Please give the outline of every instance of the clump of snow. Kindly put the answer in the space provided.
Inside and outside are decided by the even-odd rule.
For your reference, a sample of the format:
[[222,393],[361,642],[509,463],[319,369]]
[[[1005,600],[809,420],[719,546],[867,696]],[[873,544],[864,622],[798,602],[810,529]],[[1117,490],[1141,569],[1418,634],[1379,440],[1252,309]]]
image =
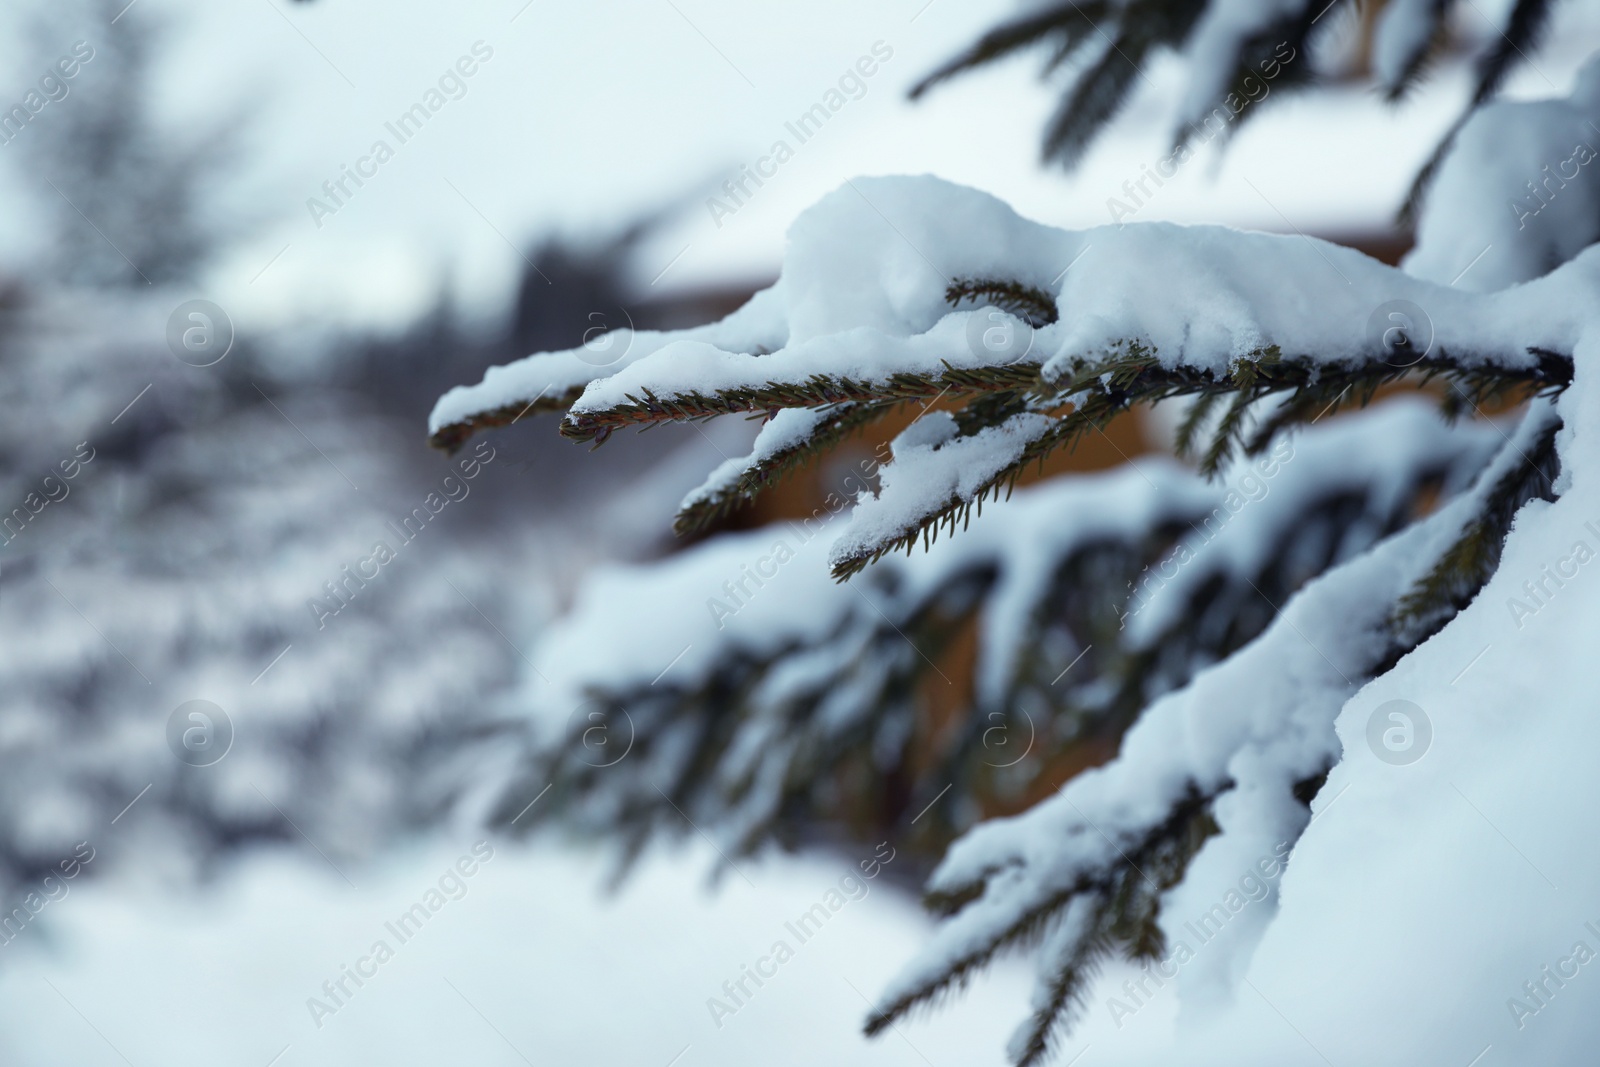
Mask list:
[[554,353],[538,353],[508,365],[489,368],[480,384],[453,388],[437,401],[429,419],[429,434],[484,413],[531,404],[542,398],[559,399],[580,387],[615,374],[672,343],[695,339],[709,346],[745,352],[781,348],[786,336],[773,294],[764,291],[727,318],[704,326],[671,332],[619,330],[604,335],[608,342]]
[[968,340],[969,311],[951,313],[943,293],[953,277],[1001,277],[1040,287],[1056,296],[1061,321],[1036,330],[1026,360],[1043,362],[1046,380],[1059,380],[1081,359],[1100,358],[1138,342],[1166,366],[1184,365],[1219,373],[1276,345],[1284,356],[1338,364],[1383,355],[1371,318],[1381,307],[1401,299],[1421,307],[1432,327],[1432,345],[1459,360],[1525,368],[1533,363],[1530,346],[1570,353],[1586,313],[1567,296],[1600,266],[1583,255],[1556,277],[1515,295],[1479,296],[1393,269],[1350,249],[1303,237],[1244,233],[1220,227],[1143,223],[1070,232],[1027,221],[995,198],[930,177],[859,179],[827,197],[795,221],[781,280],[719,326],[636,337],[627,359],[610,368],[594,369],[573,354],[540,355],[490,372],[481,385],[446,394],[431,421],[434,428],[589,380],[572,412],[591,416],[651,394],[664,398],[784,384],[807,385],[818,375],[881,383],[900,373],[938,375],[945,367],[980,368],[995,364],[994,354]]
[[804,443],[828,416],[824,409],[808,409],[792,408],[783,410],[762,426],[753,443],[751,452],[744,456],[727,458],[714,469],[701,484],[686,495],[680,505],[680,511],[701,502],[714,499],[730,491],[744,475],[781,454]]
[[933,437],[937,444],[916,445],[916,436],[902,435],[896,443],[895,461],[882,469],[880,494],[860,500],[852,513],[849,529],[835,542],[830,559],[836,564],[872,551],[878,546],[916,531],[932,506],[972,499],[989,480],[1020,458],[1027,446],[1045,436],[1053,422],[1044,415],[1024,413],[970,436],[945,439]]
[[1418,277],[1477,292],[1490,292],[1539,278],[1576,256],[1600,237],[1600,59],[1592,58],[1580,71],[1570,97],[1532,101],[1497,101],[1476,111],[1460,129],[1429,190],[1417,226],[1417,244],[1402,265]]

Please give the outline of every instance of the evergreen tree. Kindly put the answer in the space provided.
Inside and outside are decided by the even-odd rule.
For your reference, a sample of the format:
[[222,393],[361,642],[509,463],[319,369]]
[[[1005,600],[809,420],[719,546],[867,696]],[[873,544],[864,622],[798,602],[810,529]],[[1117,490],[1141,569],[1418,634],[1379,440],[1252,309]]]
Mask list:
[[[1538,200],[1546,224],[1520,236],[1481,211],[1574,150],[1572,120],[1589,112],[1589,69],[1569,100],[1491,104],[1510,67],[1535,47],[1549,4],[1519,1],[1479,64],[1472,107],[1428,169],[1438,195],[1419,201],[1421,243],[1401,270],[1325,242],[1147,222],[1071,233],[1024,221],[995,199],[932,179],[856,179],[794,223],[780,281],[723,321],[696,329],[623,335],[605,362],[584,349],[530,356],[442,397],[429,425],[434,444],[455,450],[477,431],[559,410],[562,435],[598,445],[619,429],[740,414],[764,420],[751,454],[727,460],[682,504],[679,533],[709,531],[746,502],[898,412],[916,415],[886,451],[860,463],[810,519],[711,539],[667,560],[597,576],[536,660],[542,678],[524,759],[505,789],[497,819],[517,830],[551,817],[621,837],[625,861],[658,835],[712,834],[725,858],[845,834],[895,834],[937,857],[925,899],[946,921],[890,986],[865,1024],[874,1033],[960,984],[1002,950],[1031,944],[1041,965],[1033,1004],[1009,1051],[1019,1065],[1044,1061],[1108,957],[1161,961],[1172,944],[1161,906],[1176,888],[1222,900],[1239,862],[1286,853],[1305,831],[1345,750],[1334,723],[1352,696],[1457,620],[1496,573],[1512,524],[1536,522],[1573,482],[1578,426],[1565,397],[1596,334],[1597,213],[1588,172],[1559,177],[1579,188]],[[1309,48],[1332,3],[1079,2],[1034,5],[931,75],[920,87],[1035,45],[1078,72],[1045,136],[1046,155],[1071,164],[1133,89],[1139,66],[1162,47],[1184,55],[1191,71],[1175,137],[1181,149],[1275,62],[1283,83],[1313,85]],[[1142,405],[1179,405],[1175,450],[1193,466],[1140,458],[1121,471],[1015,488],[1028,471]],[[1398,97],[1425,72],[1454,4],[1391,0],[1377,21],[1372,63],[1382,89]],[[1492,226],[1509,247],[1468,284],[1444,274],[1459,236]],[[976,644],[969,692],[949,676],[965,642]]]

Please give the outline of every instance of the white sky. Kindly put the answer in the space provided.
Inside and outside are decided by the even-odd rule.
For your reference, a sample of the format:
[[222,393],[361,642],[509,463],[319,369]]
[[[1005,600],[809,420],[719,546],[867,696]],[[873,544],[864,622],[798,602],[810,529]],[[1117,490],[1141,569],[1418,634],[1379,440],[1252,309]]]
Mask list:
[[[904,89],[1011,8],[1008,4],[971,5],[952,0],[765,0],[615,0],[559,5],[550,0],[321,0],[305,6],[278,0],[136,0],[144,13],[169,15],[179,32],[163,72],[168,114],[180,121],[242,99],[260,108],[247,204],[269,222],[208,281],[207,292],[247,325],[297,318],[394,323],[420,311],[442,278],[452,278],[470,308],[502,309],[520,266],[517,250],[547,232],[603,236],[645,211],[700,190],[675,224],[644,250],[639,280],[665,289],[770,276],[780,261],[783,233],[796,213],[847,178],[864,174],[930,172],[996,193],[1039,220],[1081,228],[1109,221],[1105,200],[1163,152],[1178,69],[1157,63],[1129,108],[1081,169],[1069,177],[1038,166],[1038,137],[1055,96],[1037,83],[1038,55],[949,84],[913,106]],[[1271,105],[1245,126],[1227,156],[1193,161],[1136,216],[1323,233],[1371,231],[1387,221],[1412,175],[1463,97],[1463,75],[1442,74],[1435,89],[1399,112],[1356,91]],[[895,51],[859,100],[851,100],[738,214],[715,225],[703,202],[710,188],[765,152],[790,121],[818,99],[880,39]],[[383,129],[481,39],[495,53],[413,141],[401,146]],[[337,215],[315,226],[305,202],[382,137],[399,150]],[[1534,96],[1565,89],[1579,56],[1560,54],[1572,35],[1558,35],[1558,47],[1517,83]],[[32,76],[14,66],[0,89],[20,98]],[[1505,4],[1482,1],[1474,8],[1492,14]]]

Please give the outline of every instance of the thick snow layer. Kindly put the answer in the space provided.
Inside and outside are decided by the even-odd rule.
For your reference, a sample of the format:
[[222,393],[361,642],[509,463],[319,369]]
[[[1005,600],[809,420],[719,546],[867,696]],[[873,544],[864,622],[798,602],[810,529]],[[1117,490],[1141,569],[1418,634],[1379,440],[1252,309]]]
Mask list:
[[771,294],[759,294],[743,308],[717,323],[673,333],[621,330],[592,338],[589,347],[533,356],[507,366],[490,368],[479,385],[454,387],[437,402],[429,420],[429,433],[477,414],[532,403],[542,398],[560,399],[571,390],[616,373],[669,344],[698,341],[750,351],[779,347],[786,337],[767,308],[772,302]]
[[1600,59],[1596,59],[1582,68],[1570,97],[1535,101],[1500,101],[1480,109],[1464,124],[1430,188],[1418,226],[1418,242],[1403,266],[1421,278],[1485,293],[1540,277],[1579,253],[1600,237]]
[[[1047,378],[1067,374],[1074,359],[1102,357],[1135,341],[1152,350],[1161,363],[1222,371],[1275,345],[1286,355],[1330,362],[1372,357],[1381,351],[1373,316],[1396,300],[1420,307],[1431,328],[1432,345],[1461,360],[1492,359],[1501,365],[1527,366],[1531,345],[1569,353],[1588,312],[1569,297],[1579,278],[1600,270],[1596,255],[1586,256],[1515,294],[1478,295],[1410,276],[1350,249],[1303,237],[1244,233],[1220,227],[1141,223],[1071,233],[1025,220],[996,198],[930,177],[854,180],[799,217],[791,231],[783,274],[776,285],[719,326],[648,337],[647,353],[590,382],[572,411],[592,415],[651,393],[660,397],[754,388],[775,382],[802,384],[821,374],[882,383],[896,373],[938,374],[944,367],[973,368],[994,364],[992,352],[971,340],[970,320],[983,311],[950,311],[943,293],[953,277],[1001,277],[1043,288],[1057,298],[1061,321],[1034,331],[1026,360],[1043,362]],[[446,394],[430,421],[433,428],[485,411],[529,401],[556,381],[571,381],[569,355],[537,355],[490,373],[482,385]]]
[[929,505],[972,499],[988,481],[1021,457],[1026,447],[1046,434],[1052,422],[1043,415],[1025,413],[970,436],[919,445],[904,433],[896,442],[894,462],[883,470],[880,493],[859,502],[851,515],[849,528],[834,544],[830,561],[839,561],[872,551],[875,547],[918,530]]

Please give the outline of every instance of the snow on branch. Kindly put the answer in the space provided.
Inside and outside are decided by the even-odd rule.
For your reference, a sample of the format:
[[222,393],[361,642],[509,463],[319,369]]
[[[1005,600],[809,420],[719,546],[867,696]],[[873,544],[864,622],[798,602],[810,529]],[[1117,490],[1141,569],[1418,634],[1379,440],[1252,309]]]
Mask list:
[[[659,564],[605,571],[583,586],[573,615],[536,653],[538,673],[553,685],[537,689],[535,751],[505,796],[501,817],[512,820],[547,783],[554,791],[521,826],[555,815],[636,843],[682,829],[681,808],[736,856],[842,817],[841,783],[891,778],[909,783],[896,801],[875,790],[850,795],[849,813],[938,846],[975,818],[971,802],[938,804],[947,783],[1002,804],[1025,795],[1078,744],[1114,742],[1147,704],[1261,633],[1281,603],[1312,578],[1410,522],[1426,501],[1460,491],[1503,439],[1486,423],[1448,426],[1421,400],[1400,400],[1366,413],[1314,426],[1269,456],[1237,460],[1212,483],[1165,460],[1147,458],[1121,471],[1034,486],[990,507],[967,531],[910,557],[881,559],[844,587],[828,582],[822,563],[854,534],[855,523],[822,511],[814,519],[716,539]],[[927,735],[917,693],[951,686],[950,643],[971,619],[976,629],[976,658],[959,728],[937,740]],[[596,710],[630,763],[620,771],[593,749]],[[951,416],[935,411],[901,436],[937,439]],[[934,805],[914,828],[906,820]]]
[[[1248,114],[1276,88],[1299,88],[1316,82],[1312,58],[1317,34],[1338,20],[1333,8],[1357,6],[1348,0],[1043,0],[996,27],[913,86],[912,98],[957,75],[1035,48],[1044,50],[1046,75],[1065,67],[1073,73],[1043,136],[1045,157],[1072,168],[1143,82],[1138,75],[1163,51],[1179,55],[1185,72],[1174,138],[1176,159],[1211,139],[1211,116],[1226,116],[1225,123]],[[1384,6],[1373,33],[1372,58],[1377,84],[1392,100],[1402,98],[1453,40],[1448,28],[1463,6],[1452,0],[1393,0]],[[1484,34],[1472,98],[1473,108],[1492,99],[1509,72],[1535,52],[1548,22],[1551,0],[1515,0],[1494,32]],[[1491,20],[1469,2],[1468,20]]]
[[770,296],[760,294],[747,305],[720,322],[687,330],[664,332],[621,329],[587,338],[585,345],[571,350],[533,355],[510,365],[488,369],[481,384],[453,388],[436,403],[429,422],[430,444],[453,453],[477,430],[509,425],[528,415],[567,410],[591,382],[608,377],[670,344],[699,341],[757,353],[781,346],[785,336],[763,329],[775,323],[775,317],[762,311]]
[[[1477,296],[1416,279],[1345,248],[1308,239],[1155,223],[1070,233],[1031,223],[991,197],[930,178],[858,180],[829,196],[795,223],[781,280],[726,321],[696,330],[635,336],[623,360],[602,370],[583,362],[583,350],[530,357],[442,398],[430,423],[435,442],[455,446],[476,427],[514,420],[529,405],[571,403],[562,431],[579,440],[604,440],[615,428],[727,414],[812,409],[773,426],[748,464],[721,469],[679,517],[680,529],[694,529],[904,399],[967,401],[956,415],[956,433],[915,453],[924,477],[896,472],[909,453],[884,470],[895,496],[870,503],[876,522],[833,559],[839,578],[945,524],[953,528],[977,502],[1012,485],[1028,465],[1100,428],[1133,405],[1187,396],[1229,401],[1205,451],[1203,469],[1213,473],[1238,447],[1257,454],[1283,429],[1369,400],[1379,388],[1401,378],[1444,381],[1457,408],[1564,388],[1583,305],[1569,298],[1578,264],[1513,292]],[[1395,332],[1396,308],[1404,308],[1416,337]],[[931,472],[962,470],[955,482]]]
[[[1300,795],[1331,768],[1341,751],[1332,723],[1348,697],[1396,655],[1387,613],[1417,575],[1417,559],[1430,557],[1470,503],[1463,499],[1316,579],[1286,603],[1265,633],[1228,659],[1199,673],[1188,686],[1153,703],[1125,736],[1116,761],[1073,778],[1054,796],[1021,815],[985,823],[954,843],[928,883],[928,901],[949,916],[922,950],[886,988],[866,1028],[875,1033],[967,977],[999,952],[1032,941],[1078,899],[1087,898],[1095,915],[1083,934],[1113,937],[1131,956],[1151,958],[1166,944],[1157,922],[1161,897],[1207,849],[1253,858],[1299,836],[1310,815]],[[1069,1020],[1070,997],[1058,997],[1055,1011],[1030,1019],[1022,1064],[1032,1063],[1046,1050],[1051,1031]],[[1184,883],[1190,893],[1219,895],[1226,886],[1196,885],[1192,874]],[[1088,976],[1056,975],[1074,986]]]

